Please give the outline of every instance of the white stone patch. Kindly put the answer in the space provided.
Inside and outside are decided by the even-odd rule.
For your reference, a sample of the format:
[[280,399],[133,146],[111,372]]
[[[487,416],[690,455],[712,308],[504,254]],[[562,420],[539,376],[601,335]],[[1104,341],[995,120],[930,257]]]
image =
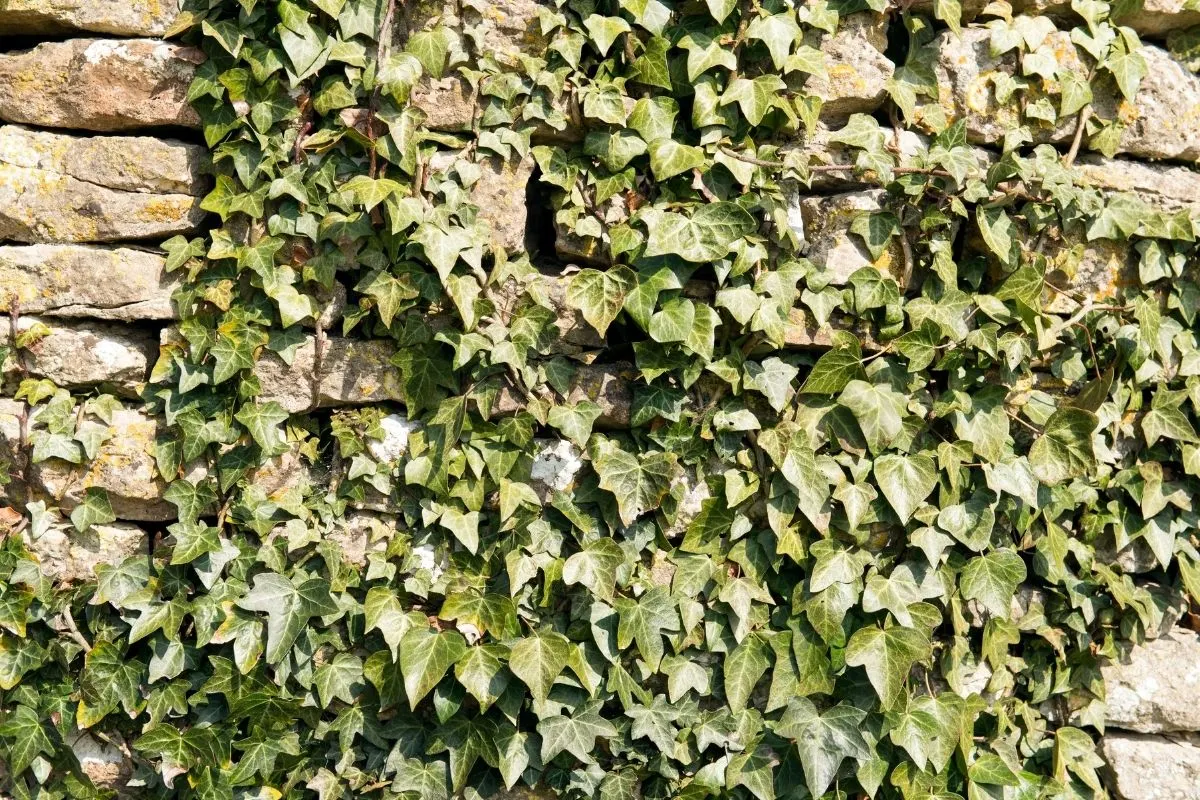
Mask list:
[[447,566],[445,559],[439,560],[435,549],[432,544],[424,543],[416,546],[412,550],[412,554],[417,560],[418,569],[426,570],[430,572],[433,581],[436,582],[444,573]]
[[693,471],[688,471],[681,475],[672,483],[671,491],[674,495],[682,486],[682,491],[676,509],[675,524],[665,533],[669,539],[683,534],[702,509],[704,501],[711,496],[707,483],[697,474]]
[[382,440],[371,440],[368,444],[368,450],[373,457],[382,463],[391,463],[396,461],[407,452],[408,439],[410,434],[421,427],[421,423],[408,420],[406,416],[398,414],[392,414],[382,419],[380,425],[386,434]]
[[72,751],[79,762],[82,770],[94,783],[103,788],[114,788],[119,785],[125,765],[123,755],[116,747],[100,741],[88,733],[78,731],[68,738]]
[[126,45],[118,40],[102,39],[94,42],[88,46],[84,52],[84,57],[87,62],[94,65],[101,63],[105,58],[118,57],[131,61],[135,58]]
[[111,339],[102,339],[93,346],[93,354],[104,364],[115,369],[133,367],[138,365],[138,361],[128,348]]
[[538,449],[530,473],[531,480],[548,495],[551,491],[562,491],[570,487],[576,476],[583,467],[582,452],[571,441],[563,440],[538,439],[533,442]]

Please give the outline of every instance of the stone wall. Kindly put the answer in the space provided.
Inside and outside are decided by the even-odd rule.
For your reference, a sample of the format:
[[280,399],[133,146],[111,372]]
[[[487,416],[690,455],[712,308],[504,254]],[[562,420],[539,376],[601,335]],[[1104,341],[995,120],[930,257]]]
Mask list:
[[[42,501],[57,513],[29,539],[47,574],[64,583],[89,579],[94,567],[146,549],[149,536],[175,517],[152,452],[161,423],[139,405],[159,355],[179,342],[171,299],[178,278],[167,273],[160,243],[172,235],[198,233],[206,222],[200,203],[212,184],[197,117],[186,102],[188,84],[204,56],[194,49],[160,39],[175,18],[165,4],[115,0],[0,0],[0,33],[49,39],[40,45],[0,53],[0,313],[14,318],[17,333],[40,325],[44,335],[17,361],[12,356],[0,375],[0,446],[15,450],[27,445],[28,405],[13,398],[17,377],[43,378],[78,393],[107,392],[120,400],[119,407],[86,419],[109,434],[82,465],[52,458],[30,469],[24,495],[0,496],[7,503]],[[1200,636],[1180,629],[1140,647],[1104,671],[1109,711],[1102,751],[1110,766],[1112,791],[1123,800],[1200,800]],[[1120,141],[1117,158],[1083,155],[1073,168],[1080,179],[1104,191],[1133,191],[1153,206],[1172,211],[1200,207],[1200,172],[1155,160],[1194,161],[1200,157],[1200,119],[1174,110],[1200,107],[1200,80],[1152,43],[1149,75],[1127,112],[1140,119]],[[319,355],[315,329],[287,361],[266,352],[254,368],[264,394],[292,412],[401,401],[390,342],[328,337]],[[896,67],[886,55],[887,17],[859,12],[836,33],[813,42],[826,56],[829,75],[814,90],[826,100],[817,132],[793,146],[819,153],[831,164],[847,163],[849,156],[827,138],[854,113],[877,111]],[[876,259],[848,232],[855,213],[880,209],[880,191],[859,185],[845,173],[827,172],[795,197],[791,217],[813,263],[840,285],[859,267],[873,265],[904,281],[903,257],[888,250]],[[987,51],[985,31],[967,28],[961,38],[947,31],[939,40],[940,111],[964,119],[981,164],[997,159],[996,144],[1013,121],[970,100],[981,75],[1015,68]],[[530,158],[487,165],[471,189],[502,247],[522,249],[531,214],[548,220],[550,209],[527,209],[525,188],[535,169]],[[576,371],[568,400],[591,399],[601,407],[598,428],[628,427],[635,391],[626,364],[585,365]],[[427,79],[413,95],[434,130],[468,132],[480,108],[465,81]],[[1086,246],[1069,288],[1097,300],[1113,296],[1129,278],[1128,247],[1105,242]],[[587,456],[569,441],[541,440],[532,475],[541,493],[567,489]],[[538,6],[530,0],[498,0],[502,9],[488,43],[499,57],[539,46],[526,38]],[[560,353],[577,356],[603,344],[564,301],[564,277],[544,276],[545,297],[559,311]],[[343,524],[346,555],[360,562],[386,529],[387,502],[366,500]],[[269,494],[329,479],[287,453],[252,475]],[[1200,17],[1178,4],[1150,1],[1129,23],[1151,40]],[[107,489],[116,521],[79,536],[65,519],[92,486]],[[789,348],[828,348],[831,332],[795,309],[786,339]],[[593,242],[559,224],[555,247],[563,263],[601,263]],[[398,459],[412,426],[400,410],[384,421],[388,437],[378,445],[380,458]],[[561,109],[539,134],[546,141],[581,139],[569,109]],[[406,28],[420,29],[424,7],[414,2]],[[518,409],[519,399],[502,394],[497,402],[501,413]],[[1042,132],[1046,142],[1070,139],[1070,129]],[[695,283],[687,291],[697,297],[711,296],[713,287]],[[1037,8],[1049,14],[1070,14],[1066,3]],[[905,133],[900,148],[921,142],[919,134]],[[366,119],[363,110],[346,109],[347,120]],[[448,152],[434,171],[454,164]],[[90,755],[102,773],[110,763]],[[185,472],[198,475],[202,465],[185,465]]]

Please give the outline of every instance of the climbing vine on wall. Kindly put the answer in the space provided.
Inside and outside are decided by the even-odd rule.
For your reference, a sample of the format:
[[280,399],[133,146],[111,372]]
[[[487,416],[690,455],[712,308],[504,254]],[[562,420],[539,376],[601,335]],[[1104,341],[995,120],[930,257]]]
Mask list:
[[[528,33],[543,46],[516,56],[487,47],[487,3],[435,10],[384,0],[199,0],[177,28],[208,53],[190,90],[217,173],[204,205],[218,223],[205,237],[166,242],[181,322],[164,347],[145,401],[168,421],[154,457],[178,516],[145,556],[98,568],[96,583],[65,589],[46,581],[16,535],[0,550],[0,779],[15,798],[96,797],[64,743],[74,729],[91,730],[127,757],[133,792],[183,798],[487,797],[523,785],[577,798],[1087,798],[1104,796],[1092,736],[1104,720],[1099,660],[1174,621],[1200,589],[1192,500],[1200,463],[1194,219],[1079,180],[1080,152],[1115,153],[1129,121],[1120,115],[1148,70],[1137,34],[1110,18],[1117,4],[1074,0],[1072,23],[1021,15],[996,2],[968,29],[956,3],[580,0],[543,4]],[[255,364],[311,353],[315,396],[332,336],[389,340],[403,404],[297,414],[262,395]],[[890,15],[893,50],[902,56],[884,112],[828,123],[812,83],[829,77],[817,40],[857,13]],[[470,191],[489,161],[530,157],[537,165],[531,227],[573,239],[590,262],[567,274],[564,306],[547,293],[554,253],[503,249]],[[85,460],[100,443],[112,397],[77,398],[45,381],[25,379],[29,454],[0,471],[11,492],[45,459]],[[1020,64],[987,79],[1008,130],[992,151],[938,102],[937,37],[983,26],[989,53]],[[838,281],[807,259],[797,194],[833,184],[875,189],[876,208],[854,212],[846,235],[876,260]],[[468,130],[436,132],[410,97],[422,81],[460,75],[479,102]],[[1123,247],[1136,278],[1103,299],[1071,285],[1092,242]],[[626,421],[572,392],[584,366],[611,365],[633,388]],[[358,565],[332,533],[358,508],[384,510]],[[263,464],[300,463],[315,479],[274,492],[257,479]],[[70,516],[79,532],[114,518],[107,496],[93,489]],[[558,320],[579,311],[598,346],[563,353]],[[1118,555],[1140,547],[1152,565],[1135,577]],[[822,349],[795,348],[794,326],[820,331]],[[48,509],[40,500],[25,507],[35,533]],[[544,476],[551,446],[567,479]]]

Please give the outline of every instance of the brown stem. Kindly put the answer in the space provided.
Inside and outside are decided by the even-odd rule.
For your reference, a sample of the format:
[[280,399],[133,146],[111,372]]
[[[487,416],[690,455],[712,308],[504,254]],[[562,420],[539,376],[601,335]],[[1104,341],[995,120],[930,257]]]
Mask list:
[[1072,166],[1077,157],[1082,144],[1083,135],[1088,121],[1092,112],[1092,106],[1088,103],[1079,113],[1077,122],[1071,146],[1064,159],[1064,165],[1068,167]]
[[93,650],[91,644],[83,637],[78,628],[69,607],[63,610],[62,615],[65,623],[72,638],[82,647],[84,651],[89,653]]

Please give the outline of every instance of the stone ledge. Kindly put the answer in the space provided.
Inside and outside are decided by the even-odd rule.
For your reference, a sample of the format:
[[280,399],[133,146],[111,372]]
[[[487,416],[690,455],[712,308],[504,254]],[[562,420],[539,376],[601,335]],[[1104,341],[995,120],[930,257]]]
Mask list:
[[[155,335],[129,327],[98,324],[65,323],[29,316],[21,316],[18,328],[25,330],[39,324],[50,330],[47,334],[22,352],[24,368],[33,376],[48,379],[63,388],[78,389],[101,385],[120,395],[135,396],[147,380],[157,349]],[[3,366],[6,379],[15,376],[17,355],[13,353]]]
[[116,566],[126,558],[141,553],[148,553],[149,537],[140,527],[127,523],[115,522],[108,524],[92,526],[86,533],[80,533],[68,524],[53,525],[37,539],[32,538],[27,527],[23,535],[30,550],[38,558],[42,574],[58,584],[79,583],[95,579],[95,568],[101,564]]
[[[1128,122],[1118,144],[1118,152],[1149,159],[1195,160],[1200,157],[1200,77],[1191,73],[1165,50],[1146,44],[1142,50],[1149,70],[1132,102],[1124,101],[1113,87],[1101,84],[1095,90],[1094,108],[1102,119],[1122,118]],[[989,53],[990,30],[983,28],[966,28],[959,37],[947,30],[932,45],[938,50],[935,71],[941,91],[938,114],[950,121],[965,119],[968,139],[979,144],[999,143],[1005,134],[1022,123],[1017,106],[996,104],[988,76],[997,72],[1012,75],[1017,71],[1017,55],[1011,51],[996,58]],[[1067,33],[1055,30],[1042,46],[1049,48],[1060,65],[1084,75],[1087,71]],[[1033,125],[1032,133],[1036,142],[1066,143],[1072,138],[1076,123],[1074,118],[1060,121],[1055,127]],[[917,109],[917,124],[928,113],[923,105]]]
[[843,17],[839,20],[836,33],[810,32],[805,37],[805,43],[820,50],[826,58],[826,76],[810,76],[803,84],[803,91],[824,101],[819,117],[826,122],[844,120],[854,113],[869,113],[878,109],[887,96],[887,83],[894,74],[895,64],[884,55],[887,45],[888,17],[871,12],[860,12]]
[[205,174],[209,156],[202,146],[146,137],[82,137],[33,131],[12,125],[0,127],[0,238],[22,242],[106,242],[125,239],[165,238],[173,234],[194,232],[205,215],[199,206],[207,181]]
[[1110,784],[1119,800],[1200,800],[1200,737],[1182,736],[1165,737],[1139,734],[1109,733],[1102,738],[1101,748],[1111,774]]
[[199,127],[200,118],[187,102],[187,91],[197,66],[205,57],[198,49],[150,39],[115,40],[103,39],[78,39],[42,44],[28,51],[0,54],[0,119],[31,125],[99,131],[123,131],[143,127],[166,126]]
[[1141,733],[1200,732],[1200,634],[1177,627],[1171,634],[1133,648],[1126,660],[1105,665],[1102,670],[1107,696],[1107,712],[1105,721],[1108,726]]
[[127,0],[0,0],[0,12],[4,17],[5,32],[24,35],[37,34],[56,34],[71,30],[83,30],[125,36],[160,36],[166,33],[179,16],[179,0],[142,0],[138,2]]
[[11,311],[11,296],[15,293],[21,312],[68,318],[89,318],[127,322],[141,320],[167,320],[177,317],[170,296],[178,283],[164,272],[164,256],[144,250],[77,245],[36,245],[0,246],[0,315]]

